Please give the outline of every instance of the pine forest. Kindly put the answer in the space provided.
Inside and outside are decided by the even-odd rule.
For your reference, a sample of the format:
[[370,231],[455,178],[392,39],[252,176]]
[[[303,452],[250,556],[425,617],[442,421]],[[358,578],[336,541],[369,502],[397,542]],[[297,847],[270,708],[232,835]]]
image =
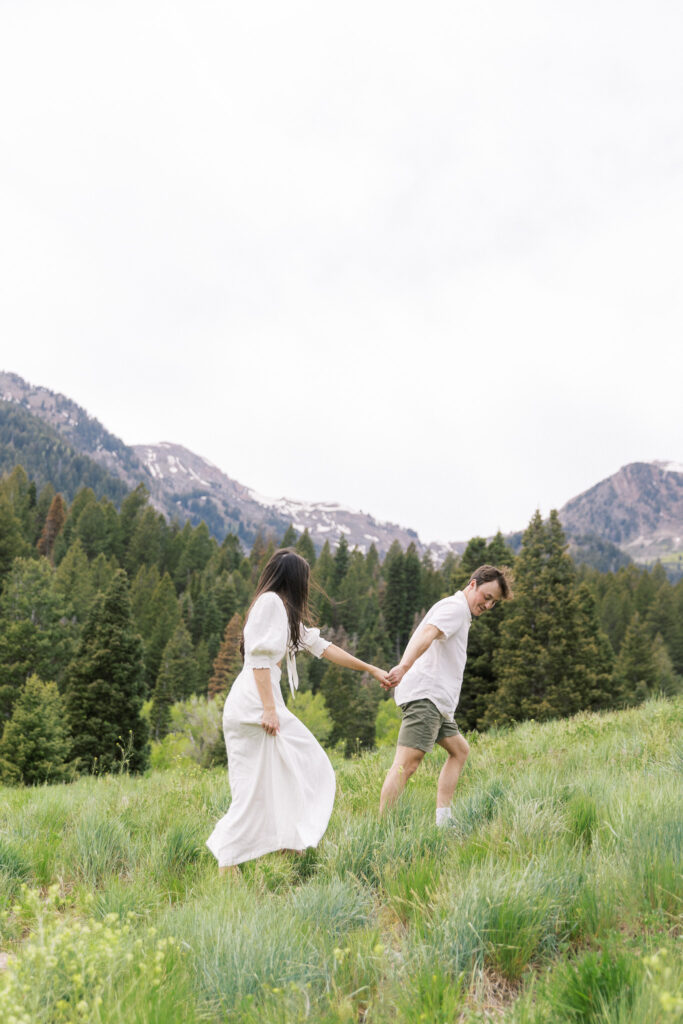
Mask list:
[[[4,783],[44,783],[122,768],[136,773],[174,756],[179,743],[204,767],[225,762],[220,720],[223,700],[241,667],[240,644],[243,623],[262,567],[277,547],[294,546],[312,566],[312,609],[323,636],[384,669],[396,664],[414,627],[431,604],[464,586],[475,568],[485,562],[512,567],[515,597],[473,623],[457,720],[462,730],[481,732],[523,721],[565,718],[578,712],[629,707],[656,695],[673,696],[683,688],[683,578],[674,584],[659,564],[650,570],[630,564],[607,574],[572,563],[558,515],[533,514],[516,557],[499,534],[491,540],[473,537],[460,559],[451,555],[438,567],[412,544],[403,550],[396,541],[382,561],[373,546],[366,554],[341,542],[317,551],[308,533],[289,528],[282,538],[258,535],[249,553],[232,533],[219,544],[205,524],[171,523],[153,508],[142,484],[125,496],[119,505],[83,486],[69,503],[50,483],[39,487],[19,465],[0,480],[0,774]],[[348,756],[395,738],[398,720],[393,700],[374,681],[301,654],[298,659],[300,686],[295,710],[322,742]]]

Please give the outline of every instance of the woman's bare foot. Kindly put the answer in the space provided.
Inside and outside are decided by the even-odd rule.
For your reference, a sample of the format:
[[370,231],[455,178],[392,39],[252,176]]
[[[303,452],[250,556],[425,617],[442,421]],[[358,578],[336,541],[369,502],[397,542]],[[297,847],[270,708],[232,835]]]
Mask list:
[[226,875],[233,878],[237,878],[240,874],[239,869],[237,865],[233,865],[229,866],[220,866],[218,870],[220,875]]

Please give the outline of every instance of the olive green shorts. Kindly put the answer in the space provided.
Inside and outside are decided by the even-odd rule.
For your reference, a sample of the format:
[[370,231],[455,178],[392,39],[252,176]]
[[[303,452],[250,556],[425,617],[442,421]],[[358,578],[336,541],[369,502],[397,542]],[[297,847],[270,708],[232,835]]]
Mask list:
[[398,745],[409,747],[420,750],[426,753],[432,749],[435,743],[442,739],[459,734],[459,729],[455,721],[451,721],[445,718],[430,699],[419,699],[400,705],[403,717],[397,740]]

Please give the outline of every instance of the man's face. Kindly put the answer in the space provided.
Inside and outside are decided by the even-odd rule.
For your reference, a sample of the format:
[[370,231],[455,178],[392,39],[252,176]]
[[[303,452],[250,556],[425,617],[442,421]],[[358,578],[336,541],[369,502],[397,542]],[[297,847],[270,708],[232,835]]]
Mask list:
[[496,580],[489,582],[485,582],[477,586],[473,580],[464,591],[472,615],[476,617],[482,614],[484,611],[492,609],[498,601],[502,599],[502,594],[499,582]]

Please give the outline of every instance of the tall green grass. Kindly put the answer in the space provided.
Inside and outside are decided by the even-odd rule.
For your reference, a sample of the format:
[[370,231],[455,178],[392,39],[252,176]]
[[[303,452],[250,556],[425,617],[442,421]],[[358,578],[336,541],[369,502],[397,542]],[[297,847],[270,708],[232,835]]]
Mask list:
[[683,818],[681,771],[683,701],[653,701],[637,709],[470,736],[472,752],[455,797],[453,826],[437,830],[433,818],[436,783],[443,754],[428,755],[395,809],[381,820],[376,813],[379,790],[393,753],[387,749],[347,762],[337,758],[338,795],[324,842],[303,856],[275,854],[248,864],[234,877],[221,877],[203,842],[230,802],[225,770],[167,770],[138,779],[122,776],[84,779],[69,785],[0,791],[0,950],[10,957],[0,976],[0,1020],[34,1024],[80,1021],[96,1024],[225,1022],[367,1024],[501,1020],[510,1024],[667,1024],[683,1016],[681,933]]

